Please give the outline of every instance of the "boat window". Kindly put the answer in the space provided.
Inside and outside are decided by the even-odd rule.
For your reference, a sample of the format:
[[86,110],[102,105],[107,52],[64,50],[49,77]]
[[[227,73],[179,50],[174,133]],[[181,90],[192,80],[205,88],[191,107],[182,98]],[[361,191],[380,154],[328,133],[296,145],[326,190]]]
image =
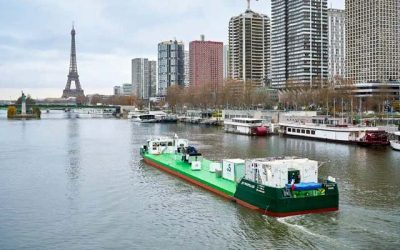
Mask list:
[[300,133],[300,129],[296,129],[298,130],[295,132]]
[[311,133],[313,135],[315,135],[315,130],[312,130]]
[[173,143],[172,142],[168,142],[168,146],[173,146]]
[[288,132],[291,132],[293,130],[290,128],[288,128]]
[[306,134],[310,134],[310,130],[306,130]]
[[305,130],[303,129],[302,128],[301,133],[305,134]]
[[160,146],[166,146],[167,145],[166,142],[162,142],[161,141]]

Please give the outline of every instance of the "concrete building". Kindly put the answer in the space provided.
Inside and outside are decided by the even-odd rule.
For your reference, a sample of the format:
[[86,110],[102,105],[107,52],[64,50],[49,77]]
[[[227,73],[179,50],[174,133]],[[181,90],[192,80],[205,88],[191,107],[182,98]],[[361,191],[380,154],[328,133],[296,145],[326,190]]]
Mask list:
[[133,94],[137,96],[140,99],[147,100],[151,97],[156,95],[156,61],[150,61],[146,58],[136,58],[132,60],[132,78]]
[[149,71],[149,63],[147,58],[134,58],[136,59],[132,59],[132,89],[133,93],[137,98],[142,99],[148,99],[149,97],[150,90]]
[[149,78],[150,90],[149,97],[155,97],[159,94],[157,93],[158,89],[157,86],[158,86],[157,81],[157,61],[149,61]]
[[162,96],[166,96],[168,87],[175,85],[184,86],[185,71],[184,68],[184,43],[170,40],[172,41],[168,41],[162,42],[158,44],[158,94]]
[[268,16],[251,11],[249,3],[248,9],[243,13],[230,19],[229,26],[229,65],[228,69],[229,73],[229,78],[244,81],[251,81],[255,84],[263,86],[267,82],[270,77],[270,20]]
[[190,73],[189,64],[190,58],[189,60],[190,56],[189,51],[185,50],[184,55],[184,70],[185,74],[184,81],[184,85],[185,87],[189,86],[190,82]]
[[223,56],[223,76],[224,80],[228,78],[229,74],[229,47],[228,45],[224,45]]
[[132,84],[127,83],[123,83],[125,84],[122,84],[121,89],[122,90],[121,93],[122,96],[131,96],[132,94]]
[[382,0],[378,1],[372,0],[345,0],[346,10],[346,45],[347,75],[350,80],[357,84],[371,83],[380,84],[388,83],[400,80],[400,0]]
[[328,79],[328,27],[327,0],[288,1],[280,0],[271,0],[272,16],[271,58],[272,86],[277,87],[285,87],[292,84],[301,85],[305,85],[311,87],[321,84]]
[[113,94],[117,96],[120,96],[122,92],[122,87],[120,86],[114,86],[113,90]]
[[190,42],[189,47],[189,64],[190,80],[190,84],[194,86],[207,86],[212,88],[215,92],[218,88],[218,86],[223,86],[223,43],[214,41],[205,41],[203,34],[200,40]]
[[328,9],[328,39],[329,44],[328,49],[329,53],[328,68],[328,76],[329,82],[335,85],[338,84],[340,79],[346,79],[346,58],[345,51],[346,53],[345,30],[345,10],[335,9]]

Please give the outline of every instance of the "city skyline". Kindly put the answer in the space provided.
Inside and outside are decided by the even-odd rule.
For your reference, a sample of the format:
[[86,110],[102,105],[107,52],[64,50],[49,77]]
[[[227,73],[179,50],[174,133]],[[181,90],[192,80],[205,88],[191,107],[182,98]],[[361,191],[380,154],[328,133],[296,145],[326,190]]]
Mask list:
[[[28,2],[0,0],[0,69],[0,99],[18,98],[22,89],[34,98],[57,97],[64,87],[69,65],[70,32],[73,20],[75,22],[77,54],[80,79],[87,94],[112,94],[112,87],[130,81],[130,60],[137,57],[145,57],[153,60],[157,60],[157,44],[162,41],[176,38],[187,46],[189,42],[197,39],[202,33],[211,40],[227,43],[229,18],[243,12],[248,4],[244,0],[194,1],[138,1],[128,3],[124,1],[87,1],[83,2],[73,1],[66,1],[33,0]],[[271,16],[270,1],[257,1],[251,1],[252,10]],[[344,9],[344,0],[339,1],[329,1],[328,7]]]

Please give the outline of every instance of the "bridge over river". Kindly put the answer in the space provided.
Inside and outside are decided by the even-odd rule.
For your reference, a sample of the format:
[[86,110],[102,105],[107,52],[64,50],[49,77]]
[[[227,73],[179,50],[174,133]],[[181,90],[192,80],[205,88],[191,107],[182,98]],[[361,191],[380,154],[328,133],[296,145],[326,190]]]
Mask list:
[[[119,110],[121,106],[115,105],[74,105],[56,104],[34,104],[42,110],[58,110],[77,109],[89,109],[87,108],[94,109],[112,109]],[[21,105],[7,104],[0,104],[0,109],[5,109],[5,111],[8,107],[9,106],[19,106]]]

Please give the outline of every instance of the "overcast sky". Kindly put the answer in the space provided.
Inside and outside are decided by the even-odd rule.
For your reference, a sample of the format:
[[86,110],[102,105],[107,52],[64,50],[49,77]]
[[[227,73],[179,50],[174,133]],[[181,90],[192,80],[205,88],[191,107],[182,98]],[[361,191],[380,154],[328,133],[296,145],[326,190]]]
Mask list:
[[[0,0],[0,99],[18,98],[22,90],[35,98],[52,97],[60,97],[65,86],[68,72],[70,47],[70,33],[72,22],[75,22],[78,68],[81,83],[86,94],[100,93],[105,94],[112,94],[112,87],[130,81],[130,59],[137,57],[146,57],[156,60],[157,54],[157,43],[164,40],[176,39],[184,41],[187,47],[189,41],[199,39],[200,34],[205,34],[206,40],[227,41],[228,22],[230,18],[243,12],[247,6],[246,0],[91,0]],[[258,2],[252,1],[252,10],[270,15],[270,0],[261,0]],[[329,0],[329,7],[344,9],[344,0]]]

